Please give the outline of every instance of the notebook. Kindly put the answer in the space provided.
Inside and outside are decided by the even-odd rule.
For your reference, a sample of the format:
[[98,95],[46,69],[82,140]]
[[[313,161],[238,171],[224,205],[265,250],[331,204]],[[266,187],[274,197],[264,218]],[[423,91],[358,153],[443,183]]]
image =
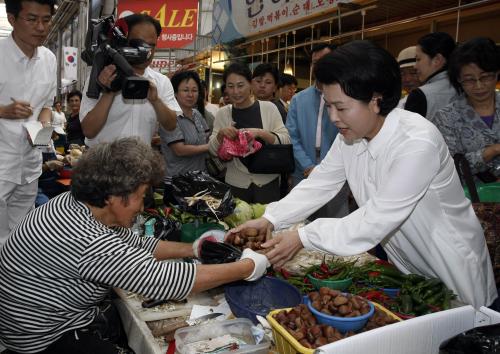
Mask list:
[[27,131],[29,136],[30,141],[33,146],[48,146],[51,140],[52,135],[54,128],[50,126],[43,127],[42,123],[38,121],[28,121],[30,122],[23,123],[23,125]]

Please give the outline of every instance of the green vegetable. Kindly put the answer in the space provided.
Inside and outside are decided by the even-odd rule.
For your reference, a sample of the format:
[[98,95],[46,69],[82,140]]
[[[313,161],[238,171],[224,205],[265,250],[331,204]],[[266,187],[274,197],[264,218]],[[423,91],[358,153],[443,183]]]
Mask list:
[[237,198],[234,199],[236,205],[233,214],[228,216],[223,219],[225,223],[226,223],[232,228],[240,225],[247,221],[252,219],[254,214],[252,207],[244,201]]
[[253,214],[253,219],[256,219],[261,217],[264,213],[267,206],[267,204],[264,204],[257,203],[253,204],[250,204]]
[[400,296],[401,304],[400,311],[405,314],[409,314],[411,313],[413,309],[411,296],[409,295],[402,295]]

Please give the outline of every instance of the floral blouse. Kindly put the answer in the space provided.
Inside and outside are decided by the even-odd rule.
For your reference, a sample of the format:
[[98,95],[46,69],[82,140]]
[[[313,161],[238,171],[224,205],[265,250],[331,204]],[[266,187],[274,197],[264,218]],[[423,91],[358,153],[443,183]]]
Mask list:
[[482,172],[500,165],[500,156],[497,156],[487,163],[484,161],[482,156],[484,148],[491,145],[500,143],[500,93],[498,91],[495,97],[495,112],[491,128],[487,125],[468,102],[465,96],[461,95],[458,99],[436,113],[431,120],[436,125],[443,135],[452,156],[458,153],[464,154],[470,165],[473,174]]

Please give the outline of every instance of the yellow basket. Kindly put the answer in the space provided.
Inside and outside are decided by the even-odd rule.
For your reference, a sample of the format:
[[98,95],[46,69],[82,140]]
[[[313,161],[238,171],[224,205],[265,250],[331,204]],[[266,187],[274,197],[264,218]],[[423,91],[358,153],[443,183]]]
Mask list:
[[[293,308],[287,308],[285,309],[277,309],[270,312],[266,317],[271,326],[273,331],[273,335],[276,347],[276,351],[281,354],[294,354],[298,353],[309,354],[313,354],[316,349],[310,349],[303,346],[282,326],[274,319],[273,315],[280,312],[284,310],[288,311]],[[393,313],[384,307],[379,304],[372,302],[375,307],[380,310],[384,312],[388,315],[394,319],[398,321],[403,321]]]

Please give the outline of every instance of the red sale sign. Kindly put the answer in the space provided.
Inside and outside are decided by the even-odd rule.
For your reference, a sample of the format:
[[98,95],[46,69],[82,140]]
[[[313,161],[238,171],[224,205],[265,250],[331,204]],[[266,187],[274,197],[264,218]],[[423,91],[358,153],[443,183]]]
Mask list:
[[124,17],[132,13],[145,13],[150,15],[158,20],[162,27],[162,31],[158,41],[157,48],[182,48],[192,43],[195,39],[197,33],[198,13],[198,0],[118,0],[118,18]]

